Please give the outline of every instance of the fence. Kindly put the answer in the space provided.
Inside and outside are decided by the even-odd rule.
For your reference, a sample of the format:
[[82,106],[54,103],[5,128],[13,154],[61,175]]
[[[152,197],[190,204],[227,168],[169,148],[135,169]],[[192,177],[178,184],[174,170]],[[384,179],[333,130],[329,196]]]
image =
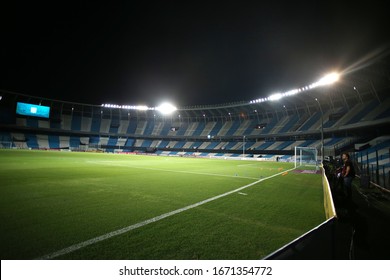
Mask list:
[[353,155],[353,159],[357,166],[357,174],[363,176],[368,177],[370,181],[376,184],[385,188],[390,189],[390,148],[388,153],[381,153],[376,150],[375,153],[371,153],[357,152]]

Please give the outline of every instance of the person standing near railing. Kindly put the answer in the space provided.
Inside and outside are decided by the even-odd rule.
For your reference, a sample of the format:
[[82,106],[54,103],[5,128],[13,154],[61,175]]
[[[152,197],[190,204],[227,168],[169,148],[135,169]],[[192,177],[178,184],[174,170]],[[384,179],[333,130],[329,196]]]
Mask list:
[[351,199],[352,195],[352,181],[355,176],[355,172],[353,164],[348,153],[344,153],[342,154],[343,166],[341,174],[343,178],[343,184],[344,190],[346,193],[348,199]]

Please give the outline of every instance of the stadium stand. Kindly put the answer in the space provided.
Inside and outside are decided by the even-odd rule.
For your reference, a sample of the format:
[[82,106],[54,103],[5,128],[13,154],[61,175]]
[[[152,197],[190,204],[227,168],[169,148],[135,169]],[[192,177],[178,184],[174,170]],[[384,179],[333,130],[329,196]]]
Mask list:
[[[282,101],[271,101],[258,103],[244,102],[179,108],[173,115],[165,116],[155,111],[144,111],[140,113],[134,109],[71,103],[67,101],[58,101],[1,90],[0,113],[0,139],[1,147],[40,149],[68,149],[80,151],[128,152],[152,152],[159,155],[257,157],[272,159],[279,155],[281,160],[291,160],[295,146],[309,146],[321,148],[321,127],[324,134],[324,157],[336,157],[342,150],[357,151],[356,157],[360,162],[369,165],[377,161],[383,173],[388,176],[388,141],[372,144],[388,134],[390,115],[389,80],[377,70],[363,69],[344,78],[343,82],[334,87],[313,89],[308,93],[289,97]],[[51,106],[50,119],[37,118],[18,115],[14,111],[16,102],[26,102]],[[363,151],[357,150],[354,145],[367,142],[370,147]],[[359,88],[359,97],[354,89],[355,86]]]

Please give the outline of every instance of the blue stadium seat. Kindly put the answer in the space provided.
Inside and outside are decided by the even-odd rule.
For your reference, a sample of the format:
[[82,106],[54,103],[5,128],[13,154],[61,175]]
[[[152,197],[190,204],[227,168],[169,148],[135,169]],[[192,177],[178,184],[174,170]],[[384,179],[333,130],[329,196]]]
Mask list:
[[227,132],[226,135],[230,136],[234,135],[234,134],[240,126],[241,124],[241,122],[237,121],[233,121],[232,125]]
[[60,143],[59,136],[57,135],[48,135],[49,147],[52,149],[59,149],[60,147]]
[[72,119],[71,126],[71,130],[76,131],[81,131],[81,123],[82,119],[81,115],[75,114],[73,114]]

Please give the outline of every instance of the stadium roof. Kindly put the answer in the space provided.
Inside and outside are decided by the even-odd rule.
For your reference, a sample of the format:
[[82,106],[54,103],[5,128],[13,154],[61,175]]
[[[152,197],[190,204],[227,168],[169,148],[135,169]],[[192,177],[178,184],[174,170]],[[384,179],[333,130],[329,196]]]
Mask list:
[[153,118],[193,118],[201,120],[213,118],[227,120],[234,118],[240,118],[245,119],[251,116],[257,116],[266,117],[271,114],[293,114],[305,111],[310,113],[318,109],[317,99],[322,106],[329,108],[350,107],[354,104],[375,98],[381,101],[385,99],[390,90],[389,55],[387,53],[372,60],[367,60],[351,69],[347,69],[341,76],[339,81],[332,85],[314,88],[295,95],[288,96],[278,100],[255,103],[248,100],[234,103],[226,103],[180,107],[171,115],[162,116],[157,110],[150,111],[148,110],[137,110],[137,108],[127,106],[121,109],[120,106],[102,107],[102,105],[87,104],[75,103],[70,100],[56,100],[31,96],[24,94],[1,90],[2,99],[0,102],[21,101],[51,106],[65,113],[72,113],[79,112],[89,114],[98,111],[105,114],[112,115],[118,112],[122,115],[125,111],[129,115],[140,117]]

